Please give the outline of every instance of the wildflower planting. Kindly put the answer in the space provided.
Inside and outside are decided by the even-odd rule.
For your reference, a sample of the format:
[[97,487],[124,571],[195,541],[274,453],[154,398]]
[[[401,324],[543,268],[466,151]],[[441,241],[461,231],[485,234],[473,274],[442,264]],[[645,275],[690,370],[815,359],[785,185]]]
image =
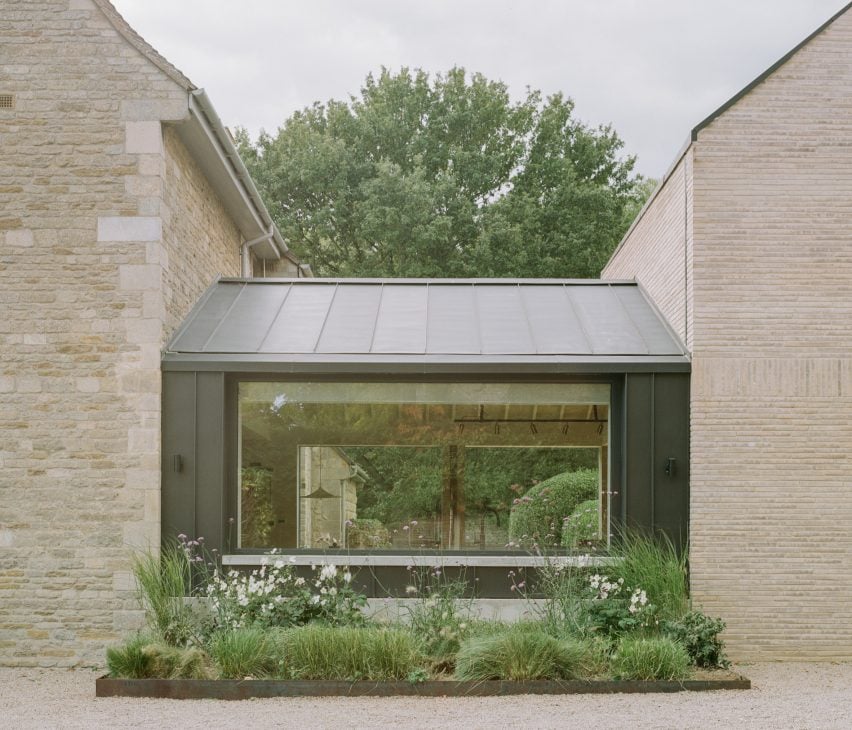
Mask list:
[[266,555],[261,566],[251,571],[221,570],[215,555],[205,555],[202,539],[191,540],[182,535],[157,554],[136,557],[134,569],[148,625],[145,630],[106,652],[110,676],[132,679],[149,678],[328,680],[416,683],[434,679],[531,681],[536,680],[684,680],[695,667],[720,669],[728,666],[720,636],[725,623],[689,609],[685,557],[667,541],[632,535],[623,536],[605,562],[553,557],[534,571],[508,572],[508,585],[520,600],[528,599],[531,620],[509,624],[475,618],[469,596],[472,583],[461,576],[448,577],[441,566],[409,568],[404,607],[397,621],[380,623],[366,615],[367,598],[357,589],[355,575],[345,566],[322,564],[300,574],[292,559],[273,553]]

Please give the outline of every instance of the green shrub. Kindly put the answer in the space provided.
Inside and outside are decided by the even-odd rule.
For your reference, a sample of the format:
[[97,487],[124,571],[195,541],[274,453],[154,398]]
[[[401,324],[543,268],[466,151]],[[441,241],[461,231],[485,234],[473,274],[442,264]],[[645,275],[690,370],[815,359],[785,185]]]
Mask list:
[[578,639],[557,639],[545,632],[543,628],[520,624],[498,634],[474,636],[463,642],[457,656],[455,677],[461,680],[504,680],[525,681],[541,679],[568,679],[582,675],[589,659],[589,646]]
[[591,499],[580,503],[569,517],[563,520],[561,543],[563,547],[570,549],[582,544],[600,539],[600,516],[598,499]]
[[689,676],[690,658],[685,648],[668,637],[643,637],[625,636],[620,641],[613,656],[613,671],[617,678],[628,680],[678,680]]
[[688,609],[687,553],[685,549],[679,553],[668,537],[662,534],[653,537],[628,531],[619,536],[613,545],[612,554],[620,560],[610,569],[612,574],[623,579],[625,585],[643,589],[655,607],[657,620],[676,620],[685,614]]
[[293,679],[340,680],[362,680],[379,681],[402,680],[414,675],[422,665],[415,638],[409,632],[394,628],[374,627],[362,628],[310,625],[277,632],[277,643],[281,658],[279,672],[282,676]]
[[718,635],[725,629],[725,622],[718,618],[711,618],[698,611],[692,611],[675,621],[666,621],[663,628],[665,634],[683,646],[687,651],[692,662],[697,666],[711,668],[716,667],[727,668],[731,665],[724,653],[724,645]]
[[347,522],[346,547],[350,549],[370,549],[390,547],[391,543],[390,531],[378,519],[360,518]]
[[573,514],[579,504],[588,500],[595,499],[599,488],[599,479],[597,470],[584,469],[556,475],[534,486],[521,497],[515,500],[510,513],[509,534],[511,541],[521,544],[534,543],[541,546],[556,546],[561,544],[563,519]]
[[209,647],[211,655],[223,677],[241,679],[245,677],[267,677],[275,673],[279,659],[275,642],[266,631],[258,627],[245,627],[218,632],[211,639]]

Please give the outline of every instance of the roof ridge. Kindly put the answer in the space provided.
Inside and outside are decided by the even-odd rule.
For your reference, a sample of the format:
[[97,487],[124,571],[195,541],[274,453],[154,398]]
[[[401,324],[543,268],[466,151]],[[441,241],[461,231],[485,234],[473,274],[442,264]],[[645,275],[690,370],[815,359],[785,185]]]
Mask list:
[[161,54],[136,31],[130,25],[117,10],[110,0],[92,0],[119,34],[147,59],[186,91],[192,91],[198,88],[189,78]]
[[852,8],[852,2],[848,2],[844,7],[839,10],[790,50],[692,128],[685,142],[633,220],[610,256],[602,271],[606,268],[620,250],[676,169],[691,147],[693,142],[697,141],[699,133],[792,58],[795,54]]
[[690,141],[696,141],[699,132],[715,120],[766,79],[795,56],[801,49],[826,30],[838,19],[852,8],[852,2],[849,2],[775,62],[692,128],[690,135]]

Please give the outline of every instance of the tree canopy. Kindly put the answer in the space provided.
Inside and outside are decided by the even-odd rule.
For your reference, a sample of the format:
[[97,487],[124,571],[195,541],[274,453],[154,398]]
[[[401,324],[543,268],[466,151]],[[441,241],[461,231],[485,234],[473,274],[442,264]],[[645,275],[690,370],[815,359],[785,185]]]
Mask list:
[[358,97],[314,105],[290,116],[274,136],[263,132],[254,143],[243,129],[236,132],[237,144],[277,224],[297,255],[312,264],[317,275],[388,277],[596,277],[649,192],[647,182],[633,172],[634,158],[620,156],[624,144],[610,126],[591,128],[574,118],[574,102],[558,93],[546,98],[530,89],[520,101],[512,101],[505,85],[455,67],[444,75],[431,76],[422,70],[383,71],[377,76],[369,75]]

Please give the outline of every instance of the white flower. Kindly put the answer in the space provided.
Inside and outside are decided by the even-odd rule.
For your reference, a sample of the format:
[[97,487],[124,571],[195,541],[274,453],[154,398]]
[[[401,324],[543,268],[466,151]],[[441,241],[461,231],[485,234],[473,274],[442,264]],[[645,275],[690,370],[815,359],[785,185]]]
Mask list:
[[311,598],[311,603],[314,604],[318,604],[320,601],[320,597],[317,595],[313,595]]
[[306,581],[303,577],[297,577],[295,581],[295,586],[300,587],[304,585]]
[[418,592],[416,587],[413,585],[407,585],[405,589],[406,594],[410,595],[414,595]]
[[343,579],[346,584],[350,583],[352,579],[352,574],[348,571],[343,574]]
[[337,574],[337,570],[335,564],[329,564],[323,566],[320,573],[320,580],[333,580]]

